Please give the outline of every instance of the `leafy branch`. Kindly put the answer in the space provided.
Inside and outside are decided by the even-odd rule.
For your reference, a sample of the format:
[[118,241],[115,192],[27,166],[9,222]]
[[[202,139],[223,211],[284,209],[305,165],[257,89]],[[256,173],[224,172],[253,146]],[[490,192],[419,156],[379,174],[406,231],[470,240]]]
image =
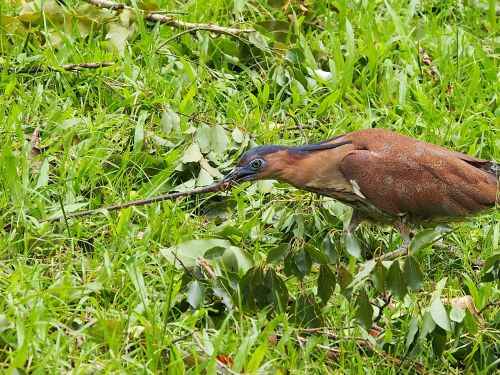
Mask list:
[[[143,12],[144,17],[145,19],[153,22],[157,22],[177,28],[192,31],[201,30],[230,35],[234,36],[254,32],[254,29],[242,29],[227,27],[209,23],[194,23],[181,21],[169,16],[157,13],[149,13]],[[125,9],[129,9],[133,10],[134,9],[123,4],[107,0],[83,0],[97,7],[116,11]]]

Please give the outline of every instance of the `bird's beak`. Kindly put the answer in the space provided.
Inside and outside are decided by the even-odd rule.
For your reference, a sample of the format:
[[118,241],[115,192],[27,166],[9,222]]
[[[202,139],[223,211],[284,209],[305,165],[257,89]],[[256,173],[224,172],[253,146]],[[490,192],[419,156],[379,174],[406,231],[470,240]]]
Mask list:
[[254,180],[256,177],[256,173],[248,171],[246,168],[242,167],[236,167],[228,174],[224,177],[223,182],[226,183],[232,182],[236,183]]
[[236,167],[228,174],[224,177],[223,182],[233,182],[237,181],[239,175],[240,169],[239,167]]

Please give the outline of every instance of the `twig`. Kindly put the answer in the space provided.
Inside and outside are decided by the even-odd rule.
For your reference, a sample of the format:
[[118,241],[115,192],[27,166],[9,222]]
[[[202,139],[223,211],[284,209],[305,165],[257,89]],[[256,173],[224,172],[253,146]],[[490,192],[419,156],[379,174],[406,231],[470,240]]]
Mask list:
[[[297,128],[300,130],[305,141],[305,143],[309,143],[308,138],[303,128],[303,127],[297,119],[293,115],[289,113],[288,115],[294,122]],[[288,128],[287,130],[289,130]]]
[[171,344],[175,344],[175,343],[183,341],[188,338],[192,336],[192,333],[189,333],[174,339],[170,341]]
[[300,332],[307,333],[316,333],[318,334],[327,336],[329,339],[334,340],[354,340],[358,343],[363,344],[369,344],[368,340],[365,339],[360,337],[348,336],[343,336],[332,333],[323,327],[319,327],[317,328],[304,328],[300,329]]
[[[86,216],[106,210],[106,211],[110,212],[119,210],[133,206],[138,206],[145,205],[166,200],[172,200],[179,197],[203,194],[209,192],[213,192],[224,191],[228,189],[230,185],[223,182],[192,190],[167,194],[156,197],[139,200],[100,208],[72,213],[66,215],[66,218],[70,218]],[[39,223],[59,221],[64,217],[62,216],[57,216],[40,220]]]
[[398,258],[403,255],[408,254],[408,247],[404,246],[399,248],[398,249],[388,253],[386,253],[377,258],[381,261],[384,260],[392,260]]
[[120,10],[125,8],[125,4],[117,3],[112,1],[104,0],[84,0],[87,2],[98,7],[113,10]]
[[482,315],[483,312],[488,308],[492,306],[496,306],[500,305],[500,300],[495,300],[497,301],[491,301],[489,302],[482,308],[477,312],[478,315]]
[[204,259],[198,259],[198,263],[205,271],[210,277],[212,279],[217,280],[217,277],[215,273],[210,267]]
[[172,252],[172,254],[174,257],[180,264],[187,274],[191,277],[192,277],[192,275],[191,273],[180,259],[177,255],[177,252]]
[[114,65],[114,62],[92,62],[88,63],[82,63],[70,64],[66,64],[59,66],[63,69],[67,71],[77,71],[83,69],[96,69],[104,67],[108,67]]
[[67,64],[61,65],[57,67],[53,67],[38,65],[31,66],[17,70],[14,68],[9,68],[9,72],[16,73],[28,73],[28,74],[41,72],[45,70],[56,71],[60,69],[67,71],[74,72],[84,69],[96,69],[104,67],[108,67],[114,65],[114,62],[91,62],[89,63],[83,63]]
[[[162,23],[179,29],[188,30],[200,30],[209,31],[222,34],[226,34],[234,36],[241,34],[254,32],[254,29],[240,29],[220,26],[210,23],[193,23],[176,20],[172,17],[157,13],[148,13],[142,12],[146,20]],[[105,0],[85,0],[85,1],[98,7],[113,10],[134,9],[123,4]]]
[[379,308],[379,311],[377,315],[373,321],[373,323],[377,323],[381,318],[383,313],[384,308],[385,308],[391,303],[392,295],[393,294],[389,294],[386,298],[382,299],[384,300],[384,304],[380,306],[376,306]]
[[[223,182],[210,185],[204,187],[187,191],[172,193],[150,198],[119,204],[83,211],[71,213],[63,215],[46,218],[38,221],[40,223],[58,221],[64,218],[65,219],[86,216],[103,211],[104,210],[110,212],[120,210],[128,207],[145,205],[166,200],[171,200],[185,196],[198,195],[210,192],[216,192],[229,190],[230,184]],[[10,231],[10,226],[6,226],[3,230]]]

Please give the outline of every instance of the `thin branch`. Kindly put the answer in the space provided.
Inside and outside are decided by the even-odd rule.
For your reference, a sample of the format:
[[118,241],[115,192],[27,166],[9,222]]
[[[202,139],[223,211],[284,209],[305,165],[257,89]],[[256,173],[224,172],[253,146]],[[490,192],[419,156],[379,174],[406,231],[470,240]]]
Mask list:
[[392,295],[393,294],[389,294],[386,298],[382,299],[384,300],[384,304],[380,306],[377,306],[379,310],[378,314],[373,321],[375,323],[376,323],[382,318],[383,310],[391,303]]
[[29,74],[41,72],[46,70],[53,71],[57,71],[61,69],[66,71],[75,72],[84,69],[96,69],[104,67],[108,67],[114,65],[114,62],[90,62],[88,63],[83,63],[67,64],[61,65],[57,67],[52,67],[40,65],[35,65],[24,68],[17,70],[14,68],[8,68],[9,72],[14,73],[25,73]]
[[82,63],[70,64],[66,64],[59,66],[63,69],[67,71],[77,71],[83,69],[96,69],[104,67],[108,67],[114,65],[114,62],[92,62],[88,63]]
[[[226,34],[234,36],[241,34],[254,32],[254,29],[240,29],[220,26],[210,23],[194,23],[181,21],[169,16],[157,13],[150,13],[142,12],[146,20],[162,23],[179,29],[188,30],[200,30],[209,31],[222,34]],[[105,0],[83,0],[98,7],[113,10],[134,9],[123,4]]]
[[197,263],[201,266],[210,277],[211,279],[216,280],[217,280],[217,277],[215,273],[210,267],[207,262],[203,259],[198,259]]
[[491,301],[484,305],[484,307],[480,309],[477,313],[477,314],[481,316],[484,311],[488,308],[492,306],[496,306],[500,305],[500,300],[495,300],[497,301]]
[[345,335],[340,335],[330,332],[327,328],[321,327],[317,327],[319,328],[303,328],[298,330],[302,333],[314,333],[327,336],[329,339],[338,341],[341,340],[353,340],[360,344],[364,344],[368,345],[370,344],[368,340],[360,337],[349,336]]
[[379,261],[386,260],[393,260],[400,257],[400,256],[408,254],[408,247],[404,246],[405,247],[402,246],[397,249],[391,252],[387,253],[384,254],[379,257],[378,258]]
[[186,334],[182,336],[176,338],[170,341],[171,344],[175,344],[175,343],[183,341],[192,336],[192,333],[188,333],[190,334]]
[[191,277],[193,277],[193,275],[191,273],[184,264],[181,260],[177,255],[177,252],[171,252],[174,257],[180,264],[187,274]]
[[120,10],[125,8],[126,7],[124,4],[118,3],[112,1],[104,0],[84,0],[87,2],[98,7],[107,9],[112,10]]
[[[232,184],[231,182],[226,182],[222,181],[222,182],[191,190],[172,193],[150,198],[113,205],[101,207],[94,209],[83,211],[66,214],[63,209],[63,215],[51,217],[39,220],[38,223],[59,221],[63,219],[67,221],[68,218],[73,218],[86,216],[105,211],[109,212],[121,210],[133,206],[140,206],[163,201],[166,200],[173,200],[179,197],[201,195],[210,192],[219,192],[226,191],[231,188]],[[2,229],[7,232],[11,231],[13,225],[5,224]]]
[[167,200],[172,200],[179,197],[203,194],[209,192],[217,192],[226,190],[231,186],[228,184],[224,182],[210,185],[200,188],[182,192],[177,192],[140,200],[134,201],[88,210],[66,214],[65,217],[62,215],[39,220],[39,223],[58,221],[64,218],[71,218],[91,215],[100,212],[104,210],[110,212],[119,210],[133,206],[140,206]]

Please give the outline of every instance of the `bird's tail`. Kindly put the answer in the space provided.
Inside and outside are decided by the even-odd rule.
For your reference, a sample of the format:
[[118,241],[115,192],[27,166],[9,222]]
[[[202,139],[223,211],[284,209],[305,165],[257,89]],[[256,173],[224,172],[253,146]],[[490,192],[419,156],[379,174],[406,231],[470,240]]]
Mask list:
[[462,158],[462,160],[475,167],[488,173],[494,175],[492,176],[500,177],[500,164],[490,161],[472,158],[466,157],[467,158]]
[[479,169],[483,170],[486,172],[498,177],[500,176],[500,164],[498,164],[494,162],[489,161],[487,162],[481,163],[481,165],[476,165]]

